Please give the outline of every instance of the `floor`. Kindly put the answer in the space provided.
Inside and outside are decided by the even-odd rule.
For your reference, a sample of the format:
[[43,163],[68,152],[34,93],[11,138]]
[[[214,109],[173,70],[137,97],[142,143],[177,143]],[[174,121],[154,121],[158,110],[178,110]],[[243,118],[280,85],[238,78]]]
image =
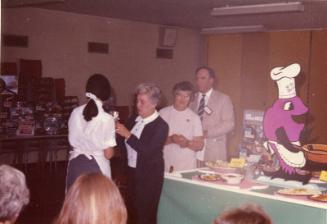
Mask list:
[[[30,164],[27,166],[15,166],[26,174],[27,183],[31,193],[31,197],[29,205],[24,208],[16,223],[17,224],[48,224],[53,223],[54,218],[58,215],[65,195],[64,193],[67,162],[63,161],[61,162],[57,162],[56,167],[52,164],[46,163],[41,167],[36,164]],[[123,194],[125,179],[125,175],[123,175],[123,162],[118,158],[114,158],[111,162],[113,177]]]

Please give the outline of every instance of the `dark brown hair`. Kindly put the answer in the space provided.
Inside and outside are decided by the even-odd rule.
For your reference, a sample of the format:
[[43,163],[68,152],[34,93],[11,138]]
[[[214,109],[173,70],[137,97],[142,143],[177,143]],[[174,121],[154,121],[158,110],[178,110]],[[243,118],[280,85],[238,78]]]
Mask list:
[[176,83],[173,88],[173,94],[175,94],[179,91],[189,91],[191,94],[191,98],[190,100],[192,101],[194,97],[195,91],[195,89],[192,83],[188,81],[183,81]]
[[249,205],[242,206],[241,208],[237,208],[225,211],[214,221],[214,224],[272,224],[271,220],[267,214],[260,207],[256,205],[249,204]]
[[[97,98],[103,101],[104,101],[108,100],[111,94],[111,86],[109,81],[104,75],[100,74],[93,74],[88,80],[86,86],[86,92],[94,94]],[[89,121],[98,114],[98,110],[95,101],[92,99],[90,99],[84,109],[83,112],[84,120]]]

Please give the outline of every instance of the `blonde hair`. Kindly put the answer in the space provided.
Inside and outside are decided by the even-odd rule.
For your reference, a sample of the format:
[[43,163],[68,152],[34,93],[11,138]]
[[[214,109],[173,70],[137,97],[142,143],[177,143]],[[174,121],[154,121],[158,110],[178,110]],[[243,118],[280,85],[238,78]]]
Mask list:
[[54,224],[126,224],[127,218],[127,214],[125,205],[120,193],[114,182],[103,175],[98,173],[90,173],[79,176],[69,190],[64,201],[63,206],[57,219]]
[[237,208],[231,209],[224,212],[214,221],[214,224],[272,224],[272,222],[270,218],[269,217],[260,206],[252,204],[247,204],[239,208]]

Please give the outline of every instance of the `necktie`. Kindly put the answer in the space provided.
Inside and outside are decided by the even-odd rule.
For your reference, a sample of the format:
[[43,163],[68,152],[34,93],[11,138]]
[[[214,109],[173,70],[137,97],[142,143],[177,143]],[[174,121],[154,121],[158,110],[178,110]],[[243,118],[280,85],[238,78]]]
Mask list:
[[198,115],[200,116],[201,120],[204,112],[205,104],[205,96],[207,95],[203,94],[202,93],[202,97],[199,103],[198,111]]

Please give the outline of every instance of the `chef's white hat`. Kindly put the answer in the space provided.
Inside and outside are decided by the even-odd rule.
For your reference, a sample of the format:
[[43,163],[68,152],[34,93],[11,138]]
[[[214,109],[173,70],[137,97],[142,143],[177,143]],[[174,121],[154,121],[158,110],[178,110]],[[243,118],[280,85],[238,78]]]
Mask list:
[[294,77],[296,77],[300,72],[300,65],[296,63],[295,63],[285,67],[277,67],[271,70],[271,76],[272,80],[276,81],[278,86],[279,96],[279,98],[290,98],[296,96],[295,84],[295,80]]

